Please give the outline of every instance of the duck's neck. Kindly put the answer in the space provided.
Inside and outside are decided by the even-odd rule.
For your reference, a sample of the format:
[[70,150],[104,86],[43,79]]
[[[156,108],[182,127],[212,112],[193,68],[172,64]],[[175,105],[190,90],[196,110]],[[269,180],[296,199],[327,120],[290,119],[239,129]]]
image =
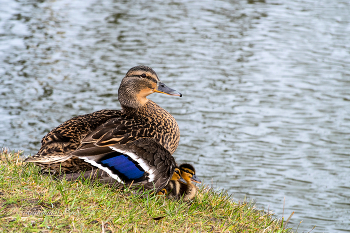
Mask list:
[[146,105],[149,100],[145,97],[152,93],[136,88],[128,88],[128,83],[125,84],[122,82],[119,88],[118,93],[118,98],[120,103],[124,111],[124,108],[128,110],[134,109],[134,111]]
[[149,108],[149,104],[148,102],[143,105],[141,105],[138,107],[132,107],[128,105],[126,105],[121,103],[122,108],[122,112],[125,114],[130,115],[147,115],[147,109]]
[[128,110],[137,111],[137,110],[142,108],[146,105],[149,100],[146,98],[142,99],[142,101],[141,101],[133,96],[129,98],[124,96],[121,98],[119,98],[119,101],[123,109]]

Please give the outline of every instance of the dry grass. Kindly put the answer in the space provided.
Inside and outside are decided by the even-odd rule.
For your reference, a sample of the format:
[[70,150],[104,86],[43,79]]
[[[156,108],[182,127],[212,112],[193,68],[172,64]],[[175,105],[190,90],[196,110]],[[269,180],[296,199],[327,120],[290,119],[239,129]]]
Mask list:
[[154,195],[149,192],[143,192],[142,195],[133,193],[129,190],[118,190],[99,184],[91,184],[88,180],[72,182],[55,180],[53,177],[40,174],[39,168],[31,164],[24,164],[20,156],[20,152],[15,153],[4,150],[0,153],[0,232],[7,232],[290,232],[284,228],[285,222],[277,219],[270,214],[256,209],[252,203],[234,203],[227,193],[219,193],[205,187],[201,187],[198,196],[191,202],[176,201],[167,199],[161,196]]

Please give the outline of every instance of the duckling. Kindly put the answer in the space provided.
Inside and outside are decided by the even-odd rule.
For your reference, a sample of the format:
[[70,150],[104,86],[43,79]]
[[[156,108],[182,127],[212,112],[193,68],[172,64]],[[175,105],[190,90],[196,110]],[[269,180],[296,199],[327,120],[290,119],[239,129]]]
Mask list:
[[179,194],[181,198],[182,196],[184,201],[192,200],[195,196],[197,192],[197,188],[196,187],[192,182],[201,183],[201,180],[195,175],[195,171],[194,167],[190,164],[180,164],[179,171],[180,169],[182,179],[179,180],[180,187]]
[[180,199],[182,196],[184,201],[190,200],[194,198],[197,192],[197,188],[196,187],[192,182],[193,181],[194,182],[201,183],[200,179],[195,175],[195,170],[193,166],[189,164],[181,164],[180,167],[175,168],[174,174],[168,184],[163,188],[162,193],[163,194],[168,194],[168,197],[171,198]]
[[118,97],[122,110],[102,110],[88,114],[75,117],[67,121],[50,131],[41,141],[41,147],[37,154],[26,159],[25,162],[31,162],[41,167],[43,172],[62,173],[66,174],[73,179],[81,175],[88,176],[107,182],[135,186],[140,185],[147,189],[156,189],[160,190],[167,184],[175,170],[176,164],[172,155],[178,146],[180,135],[178,124],[172,115],[152,101],[146,97],[155,92],[181,97],[182,94],[168,87],[160,81],[154,70],[146,66],[137,66],[130,69],[122,80],[118,92]]
[[178,167],[176,167],[173,174],[171,179],[170,179],[168,183],[158,194],[159,195],[168,195],[168,197],[177,197],[180,191],[180,186],[179,181],[181,178],[181,176],[180,171]]

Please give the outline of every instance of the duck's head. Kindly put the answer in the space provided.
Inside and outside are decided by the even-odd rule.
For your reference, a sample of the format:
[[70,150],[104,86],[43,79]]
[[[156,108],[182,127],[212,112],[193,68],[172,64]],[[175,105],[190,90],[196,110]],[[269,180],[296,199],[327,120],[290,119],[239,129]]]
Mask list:
[[127,72],[120,85],[118,93],[118,97],[119,101],[123,107],[139,108],[146,104],[148,100],[146,97],[151,94],[155,92],[181,97],[182,94],[168,87],[163,83],[159,79],[157,75],[154,70],[149,67],[145,66],[137,66],[132,68]]
[[194,167],[190,164],[188,164],[184,163],[186,164],[181,164],[179,167],[179,169],[181,173],[181,177],[188,183],[192,182],[192,181],[197,183],[201,183],[201,180],[195,175],[195,171]]

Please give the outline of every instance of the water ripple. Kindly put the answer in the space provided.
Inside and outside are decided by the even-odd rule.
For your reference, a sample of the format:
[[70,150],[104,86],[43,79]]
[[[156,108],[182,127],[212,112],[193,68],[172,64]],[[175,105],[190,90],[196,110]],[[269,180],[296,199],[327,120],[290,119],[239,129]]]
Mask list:
[[154,95],[150,97],[175,116],[181,128],[181,143],[175,155],[179,162],[187,161],[195,164],[199,174],[208,184],[228,190],[237,199],[247,198],[256,200],[259,207],[275,211],[280,216],[284,213],[285,217],[295,210],[291,225],[295,228],[302,222],[299,229],[309,231],[316,224],[314,232],[335,231],[350,231],[349,212],[350,189],[349,185],[350,97],[350,56],[349,35],[350,31],[349,2],[344,0],[328,1],[310,1],[300,0],[283,3],[276,1],[179,1],[175,2],[153,1],[142,2],[95,1],[22,1],[6,0],[0,10],[0,113],[1,119],[0,130],[7,133],[0,135],[1,144],[16,149],[24,149],[26,153],[35,153],[40,146],[41,137],[54,127],[73,116],[105,108],[118,109],[117,90],[120,80],[129,68],[138,64],[146,64],[154,68],[163,82],[183,93],[183,99],[176,99],[166,96]]

